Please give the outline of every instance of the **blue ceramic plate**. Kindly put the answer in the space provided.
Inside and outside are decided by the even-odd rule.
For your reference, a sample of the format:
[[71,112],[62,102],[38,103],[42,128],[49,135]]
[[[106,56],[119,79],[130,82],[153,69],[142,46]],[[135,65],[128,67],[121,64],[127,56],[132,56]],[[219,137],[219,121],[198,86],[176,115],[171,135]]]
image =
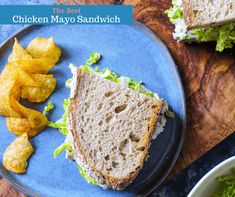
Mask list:
[[[65,86],[65,81],[72,76],[68,67],[70,62],[79,66],[85,62],[91,52],[100,52],[103,56],[102,60],[99,65],[100,68],[107,67],[120,75],[132,77],[135,80],[144,82],[147,88],[157,93],[169,103],[170,107],[176,114],[176,119],[167,119],[167,124],[163,132],[157,139],[153,141],[150,150],[150,158],[146,163],[136,179],[127,189],[123,191],[103,190],[102,188],[89,184],[80,176],[75,162],[71,162],[65,159],[65,154],[60,155],[57,159],[53,159],[53,150],[63,142],[64,136],[54,129],[48,128],[40,134],[31,140],[36,150],[35,154],[30,158],[27,173],[23,175],[15,175],[5,170],[0,162],[0,173],[10,182],[16,187],[27,194],[33,196],[67,197],[92,196],[133,196],[137,194],[147,194],[159,185],[170,171],[178,156],[183,142],[185,130],[185,100],[182,86],[176,66],[166,47],[155,34],[138,22],[134,21],[132,25],[97,25],[43,26],[34,26],[21,31],[12,37],[1,46],[0,53],[0,69],[2,70],[12,49],[13,41],[13,37],[16,36],[24,47],[34,38],[39,36],[49,38],[47,37],[54,36],[56,42],[62,50],[62,56],[59,63],[51,71],[57,80],[57,87],[50,99],[57,106],[51,113],[50,120],[54,121],[60,118],[63,113],[62,104],[63,99],[69,97],[69,91]],[[4,152],[7,147],[16,137],[7,130],[4,117],[0,117],[0,153],[1,161]],[[42,110],[46,103],[38,105],[21,101],[26,105],[37,109]]]

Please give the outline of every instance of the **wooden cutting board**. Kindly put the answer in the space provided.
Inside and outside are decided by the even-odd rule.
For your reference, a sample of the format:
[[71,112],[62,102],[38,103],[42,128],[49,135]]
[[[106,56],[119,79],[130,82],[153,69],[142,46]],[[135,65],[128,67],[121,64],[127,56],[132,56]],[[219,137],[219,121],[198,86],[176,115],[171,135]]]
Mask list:
[[[187,44],[175,41],[172,37],[173,27],[169,22],[167,17],[163,12],[171,6],[171,0],[95,0],[58,0],[57,4],[132,4],[134,7],[134,18],[143,23],[157,34],[169,48],[178,66],[182,78],[187,99],[187,132],[184,146],[180,156],[170,176],[173,176],[187,166],[204,154],[213,147],[235,131],[235,48],[232,50],[227,50],[223,53],[218,53],[214,52],[215,45],[213,43],[199,44]],[[23,196],[4,180],[0,178],[0,197]]]

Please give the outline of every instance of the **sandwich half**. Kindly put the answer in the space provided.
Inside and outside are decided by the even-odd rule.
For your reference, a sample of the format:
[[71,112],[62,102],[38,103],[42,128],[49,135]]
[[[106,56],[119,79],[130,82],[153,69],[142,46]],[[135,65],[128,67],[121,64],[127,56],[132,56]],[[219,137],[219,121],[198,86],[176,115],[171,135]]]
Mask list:
[[103,187],[119,190],[125,189],[134,179],[137,175],[145,162],[149,159],[148,150],[150,145],[150,141],[155,139],[163,130],[166,122],[165,115],[174,119],[174,113],[168,110],[168,104],[157,95],[144,87],[141,82],[136,82],[131,78],[119,76],[109,69],[106,68],[101,71],[96,68],[92,68],[91,65],[96,64],[102,56],[98,53],[91,53],[89,58],[84,65],[77,67],[71,64],[69,66],[74,76],[66,82],[66,86],[70,89],[70,98],[64,100],[63,107],[65,111],[61,119],[54,122],[49,122],[48,126],[59,129],[60,132],[66,136],[64,143],[54,150],[54,157],[66,150],[66,158],[77,162],[79,171],[83,178],[89,183]]
[[216,41],[216,51],[222,51],[227,48],[232,48],[235,41],[235,0],[172,0],[172,7],[168,10],[166,12],[171,22],[175,25],[175,29],[173,35],[174,39],[186,41],[196,41],[200,42],[211,41]]
[[68,157],[76,160],[79,166],[94,182],[103,187],[121,190],[128,186],[137,175],[144,163],[145,159],[148,154],[148,149],[163,107],[163,101],[157,97],[147,95],[136,91],[111,80],[107,80],[105,72],[101,74],[97,74],[97,72],[86,72],[86,69],[72,67],[74,75],[72,80],[71,93],[71,99],[69,113],[69,134],[67,135],[66,142],[72,144],[72,151],[68,152]]

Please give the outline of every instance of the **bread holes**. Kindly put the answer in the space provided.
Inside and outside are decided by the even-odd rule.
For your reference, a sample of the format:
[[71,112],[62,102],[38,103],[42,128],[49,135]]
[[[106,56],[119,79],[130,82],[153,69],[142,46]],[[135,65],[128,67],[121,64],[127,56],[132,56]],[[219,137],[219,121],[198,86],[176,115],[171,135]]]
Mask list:
[[132,133],[130,133],[129,137],[131,141],[138,143],[140,140],[140,138],[136,135]]
[[119,149],[123,150],[126,146],[128,143],[128,139],[125,139],[125,140],[121,142]]
[[112,115],[111,114],[107,114],[105,119],[106,123],[109,123],[111,121],[112,117]]
[[119,113],[125,110],[127,106],[128,105],[125,104],[118,106],[114,109],[115,113]]
[[93,157],[92,152],[89,152],[89,155],[92,159]]
[[117,162],[112,161],[112,167],[115,168],[120,164]]
[[88,110],[90,107],[90,103],[89,102],[85,102],[85,105]]
[[135,105],[134,107],[131,108],[131,111],[135,111],[136,109]]
[[103,122],[102,120],[97,123],[99,124],[97,125],[102,126]]
[[93,150],[93,156],[96,157],[97,157],[97,150]]
[[128,139],[125,139],[125,140],[121,142],[118,149],[120,153],[122,156],[123,157],[127,156],[126,155],[125,151],[129,142]]
[[147,99],[143,100],[145,101],[138,102],[138,104],[137,104],[139,107],[144,104],[149,100]]
[[156,109],[157,108],[157,104],[156,106],[155,104],[151,106],[152,109]]
[[105,93],[105,97],[111,97],[109,96],[113,95],[114,92],[110,91]]
[[194,15],[197,15],[198,11],[199,10],[193,10]]
[[120,153],[123,158],[127,157],[126,156],[126,154],[122,152]]
[[89,156],[93,159],[95,159],[97,156],[97,150],[92,149],[89,153]]
[[107,161],[111,159],[110,158],[109,155],[107,155],[103,158]]
[[106,168],[106,169],[108,172],[112,170],[112,168]]
[[98,110],[101,110],[102,108],[102,103],[99,103],[97,107]]
[[141,152],[145,150],[145,147],[139,147],[135,150],[140,151],[141,151]]
[[131,97],[130,96],[129,94],[125,94],[125,96],[127,99]]
[[111,107],[115,104],[112,102],[110,102],[109,105]]
[[112,153],[113,152],[116,152],[117,151],[117,147],[115,146],[111,148]]

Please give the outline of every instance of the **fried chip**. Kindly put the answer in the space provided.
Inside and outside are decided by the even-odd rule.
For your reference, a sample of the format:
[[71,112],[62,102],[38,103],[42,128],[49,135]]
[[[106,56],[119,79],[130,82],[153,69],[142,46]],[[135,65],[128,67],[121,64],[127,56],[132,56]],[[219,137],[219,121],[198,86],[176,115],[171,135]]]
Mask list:
[[[29,128],[27,133],[30,137],[34,136],[43,130],[46,126],[48,122],[48,121],[45,115],[42,113],[38,111],[28,108],[25,107],[18,102],[14,100],[12,103],[12,106],[13,104],[15,110],[21,114],[22,114],[23,118],[24,119],[26,119],[28,123],[23,123],[19,120],[17,120],[18,124],[21,126],[24,125],[26,130]],[[14,133],[20,132],[18,131],[16,123],[15,122],[15,126],[12,126],[11,129],[15,129],[14,128],[17,130],[10,130]],[[24,121],[26,120],[22,120]]]
[[20,60],[15,62],[15,65],[20,67],[26,71],[27,72],[33,74],[47,74],[50,70],[55,64],[55,61],[53,59],[47,58],[39,58],[41,59],[24,60]]
[[14,103],[18,102],[20,99],[21,90],[21,86],[25,86],[23,85],[29,86],[40,87],[42,86],[42,82],[37,80],[37,81],[33,79],[30,75],[20,68],[15,68],[15,67],[14,63],[8,63],[5,67],[3,71],[0,76],[0,115],[15,117],[22,117],[22,116],[21,112],[16,110],[13,104]]
[[24,85],[21,89],[21,97],[28,100],[28,101],[38,103],[43,102],[51,95],[54,90],[56,86],[56,79],[51,75],[34,74],[32,77],[34,80],[42,84],[41,87],[25,86]]
[[22,135],[23,133],[27,133],[29,137],[34,136],[29,134],[33,134],[38,132],[36,131],[31,131],[27,119],[23,118],[16,118],[10,117],[6,117],[6,124],[8,129],[14,134],[18,136]]
[[12,106],[12,103],[14,100],[17,101],[20,99],[20,87],[17,83],[15,79],[13,79],[9,78],[7,81],[3,81],[1,77],[3,76],[0,76],[0,83],[3,85],[0,85],[0,115],[15,117],[22,117],[22,116],[19,112],[14,109],[14,106]]
[[33,39],[29,44],[26,49],[26,50],[32,57],[36,59],[39,58],[48,58],[53,59],[55,63],[58,62],[59,58],[60,58],[61,52],[60,48],[56,46],[54,42],[54,38],[52,37],[51,37],[48,39],[40,37],[36,37],[38,38]]
[[1,80],[2,80],[2,84],[0,85],[4,85],[9,78],[14,79],[21,85],[32,86],[40,87],[41,85],[42,84],[37,81],[34,81],[34,80],[30,74],[25,71],[25,70],[18,66],[14,63],[10,63],[6,64],[0,76]]
[[[33,116],[36,117],[32,122],[32,117],[23,118],[19,118],[7,117],[6,120],[7,128],[14,134],[19,136],[20,135],[25,132],[27,133],[29,137],[32,137],[36,135],[42,131],[46,126],[48,121],[47,120],[43,114]],[[36,110],[35,112],[37,112]],[[39,111],[38,113],[40,113]]]
[[4,153],[3,158],[3,164],[6,169],[14,173],[26,173],[27,161],[34,151],[34,149],[30,142],[29,143],[28,137],[26,133],[23,133],[21,136],[16,138],[9,146]]
[[29,137],[32,137],[36,135],[41,132],[42,128],[36,127],[38,128],[31,128],[27,119],[23,118],[18,118],[6,117],[6,124],[8,129],[14,134],[18,136],[26,132]]
[[15,41],[14,43],[12,52],[9,56],[8,58],[8,62],[13,62],[19,60],[31,60],[32,58],[25,49],[21,46],[16,38],[15,37]]

